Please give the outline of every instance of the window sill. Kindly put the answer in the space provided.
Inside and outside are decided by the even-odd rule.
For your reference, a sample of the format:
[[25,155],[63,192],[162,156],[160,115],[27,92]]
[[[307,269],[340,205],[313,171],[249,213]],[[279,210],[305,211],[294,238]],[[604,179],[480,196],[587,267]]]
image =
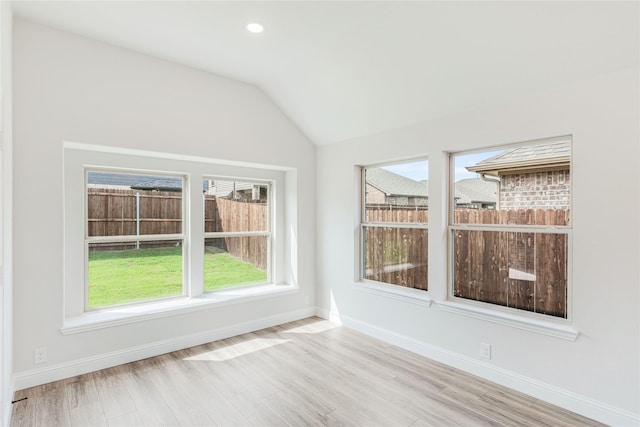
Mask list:
[[482,307],[478,307],[449,300],[449,301],[437,301],[438,307],[444,311],[512,327],[544,335],[550,336],[563,339],[570,341],[576,341],[579,335],[579,331],[574,330],[571,326],[550,321],[541,320],[515,314],[507,313]]
[[429,307],[431,306],[432,302],[431,298],[427,295],[426,291],[392,285],[376,282],[361,281],[353,284],[353,288],[359,291],[381,296],[419,305]]
[[283,284],[277,285],[270,284],[257,286],[244,287],[213,292],[194,298],[181,298],[109,308],[87,312],[78,316],[66,318],[60,331],[64,335],[68,335],[115,326],[134,323],[153,319],[166,317],[222,306],[258,300],[293,293],[299,291],[296,286]]

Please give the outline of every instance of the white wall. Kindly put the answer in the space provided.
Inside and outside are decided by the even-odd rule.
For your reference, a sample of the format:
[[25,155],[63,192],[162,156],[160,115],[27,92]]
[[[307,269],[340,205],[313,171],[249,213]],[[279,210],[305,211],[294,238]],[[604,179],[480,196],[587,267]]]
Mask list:
[[2,172],[0,188],[1,220],[0,224],[1,246],[0,252],[2,269],[0,278],[1,288],[0,303],[2,330],[0,357],[1,374],[0,379],[1,392],[0,397],[0,419],[3,425],[7,425],[11,412],[11,403],[13,391],[13,309],[12,248],[12,12],[10,3],[3,1],[0,5],[0,93],[2,114],[0,125],[2,141],[0,151],[0,159]]
[[[315,148],[304,136],[258,88],[24,21],[17,18],[14,23],[14,189],[15,343],[14,360],[18,387],[154,353],[159,354],[174,347],[210,337],[221,336],[313,313],[314,294]],[[65,336],[60,333],[63,317],[63,141],[68,141],[298,168],[297,257],[300,292],[244,304],[205,309],[201,311]],[[48,363],[33,365],[34,347],[48,347]]]
[[[639,108],[638,69],[632,69],[548,91],[512,104],[454,115],[404,128],[318,148],[318,212],[317,239],[318,303],[323,314],[339,317],[343,323],[543,398],[613,424],[637,423],[640,410],[639,369],[640,332],[638,271],[639,249]],[[360,291],[354,287],[356,195],[354,166],[424,155],[430,156],[430,266],[429,285],[434,301],[446,297],[446,259],[443,179],[447,175],[444,152],[463,150],[567,134],[573,134],[573,328],[580,330],[580,336],[573,342],[446,312],[436,303],[427,307]],[[492,343],[493,357],[490,362],[479,359],[480,342]]]

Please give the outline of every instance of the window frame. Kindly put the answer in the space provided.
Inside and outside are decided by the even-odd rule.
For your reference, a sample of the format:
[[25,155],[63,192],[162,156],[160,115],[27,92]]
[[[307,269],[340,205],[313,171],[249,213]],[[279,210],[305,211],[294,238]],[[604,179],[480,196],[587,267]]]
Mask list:
[[426,230],[428,237],[429,229],[429,223],[413,222],[394,222],[366,221],[366,173],[367,169],[424,161],[429,162],[428,156],[418,157],[394,161],[357,166],[358,176],[358,209],[357,256],[356,289],[376,294],[381,294],[390,297],[424,305],[430,306],[428,276],[426,290],[403,286],[386,282],[378,281],[366,278],[365,269],[366,271],[365,231],[366,227],[393,228],[409,228]]
[[[127,169],[119,168],[84,166],[84,205],[83,209],[84,219],[84,257],[83,262],[85,270],[84,283],[84,313],[107,308],[140,304],[184,297],[187,291],[187,259],[186,254],[188,230],[188,222],[186,218],[187,199],[184,195],[188,193],[190,184],[186,175],[177,173],[169,173],[164,171]],[[89,236],[88,200],[89,196],[88,191],[89,187],[88,176],[90,172],[103,172],[145,176],[151,175],[170,176],[182,179],[181,212],[181,234],[157,234],[135,235],[103,236]],[[93,308],[89,308],[89,265],[88,261],[90,245],[94,243],[108,243],[154,241],[168,241],[171,240],[182,240],[182,279],[181,294],[177,295],[136,301]]]
[[[297,280],[297,261],[292,252],[297,226],[297,171],[293,168],[208,158],[86,144],[64,141],[63,146],[63,172],[62,177],[63,199],[62,223],[63,257],[62,273],[63,279],[63,306],[61,331],[64,335],[205,309],[214,305],[225,305],[265,298],[299,291]],[[118,241],[166,238],[173,241],[183,238],[183,296],[149,300],[86,310],[87,256],[87,208],[86,169],[116,172],[133,171],[144,174],[180,176],[184,177],[183,200],[183,226],[181,235],[118,236],[107,237]],[[205,293],[203,288],[204,248],[204,211],[202,181],[205,176],[218,176],[253,182],[271,182],[271,202],[269,212],[269,221],[271,229],[270,257],[271,275],[269,283],[233,286]]]
[[[273,197],[275,192],[275,184],[273,180],[252,179],[215,175],[203,175],[202,180],[222,180],[255,184],[265,184],[267,188],[266,224],[267,224],[266,230],[262,231],[244,231],[222,232],[209,232],[203,231],[203,236],[204,240],[212,238],[239,237],[267,237],[267,278],[265,282],[231,286],[219,289],[222,290],[232,288],[256,286],[269,283],[273,283],[273,272],[275,268],[275,262],[272,255],[273,253],[272,248],[276,247],[276,239],[273,232],[274,226],[272,220],[275,216]],[[214,292],[218,292],[218,290],[207,291],[203,289],[203,294]],[[203,214],[203,228],[206,218]]]
[[[467,309],[475,313],[471,317],[488,318],[494,317],[506,319],[503,323],[526,329],[534,329],[531,322],[539,322],[535,327],[540,329],[544,334],[575,340],[578,333],[569,329],[560,329],[554,330],[554,325],[565,327],[573,323],[573,283],[572,270],[573,236],[573,135],[564,135],[556,137],[544,138],[508,144],[489,146],[483,148],[448,152],[448,169],[447,228],[446,236],[447,254],[447,282],[446,301],[441,303],[442,307],[449,311],[462,313]],[[569,209],[572,214],[568,225],[480,224],[455,223],[455,156],[498,150],[506,150],[524,146],[548,143],[555,141],[569,141],[570,147],[569,174],[570,178]],[[567,278],[566,317],[562,317],[533,312],[513,307],[508,307],[488,302],[454,296],[454,235],[456,230],[475,231],[504,232],[551,234],[562,234],[567,236]]]

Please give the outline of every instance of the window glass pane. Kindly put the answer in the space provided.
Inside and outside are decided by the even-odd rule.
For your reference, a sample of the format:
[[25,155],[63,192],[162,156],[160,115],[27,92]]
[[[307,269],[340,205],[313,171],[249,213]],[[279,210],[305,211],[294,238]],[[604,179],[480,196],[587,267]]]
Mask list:
[[365,168],[365,189],[364,193],[365,207],[364,218],[366,222],[427,222],[428,190],[428,160],[423,160],[378,167]]
[[204,286],[206,292],[218,289],[241,285],[264,283],[268,281],[267,270],[268,236],[243,236],[241,237],[211,238],[205,239],[204,272]]
[[546,142],[506,149],[486,151],[472,154],[458,154],[453,157],[454,190],[453,201],[455,210],[454,223],[475,224],[550,225],[569,225],[570,213],[570,156],[571,148],[569,140],[563,141],[554,140],[550,142]]
[[416,289],[427,290],[428,260],[427,244],[428,240],[428,233],[427,229],[411,228],[383,227],[370,227],[364,226],[364,278],[377,281]]
[[88,309],[94,309],[114,305],[183,295],[183,281],[182,240],[176,240],[165,241],[125,242],[93,243],[89,244],[88,265]]
[[205,232],[234,232],[257,231],[268,231],[267,219],[268,215],[268,200],[269,196],[268,184],[242,181],[233,181],[214,179],[204,179],[203,184],[205,203]]
[[567,318],[567,270],[568,238],[567,234],[493,231],[453,230],[453,291],[455,296],[564,318]]
[[182,234],[182,194],[183,178],[173,176],[158,176],[89,171],[87,175],[87,190],[88,236],[111,236],[169,234]]

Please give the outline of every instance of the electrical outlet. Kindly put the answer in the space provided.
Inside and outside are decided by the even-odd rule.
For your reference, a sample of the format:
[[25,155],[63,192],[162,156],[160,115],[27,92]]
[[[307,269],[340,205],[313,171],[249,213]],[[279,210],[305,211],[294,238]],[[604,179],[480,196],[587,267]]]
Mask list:
[[480,356],[482,358],[491,360],[491,344],[481,343]]
[[309,305],[309,296],[305,296],[305,299],[304,300],[306,305]]
[[47,347],[42,347],[34,349],[34,364],[38,364],[43,363],[47,361]]

